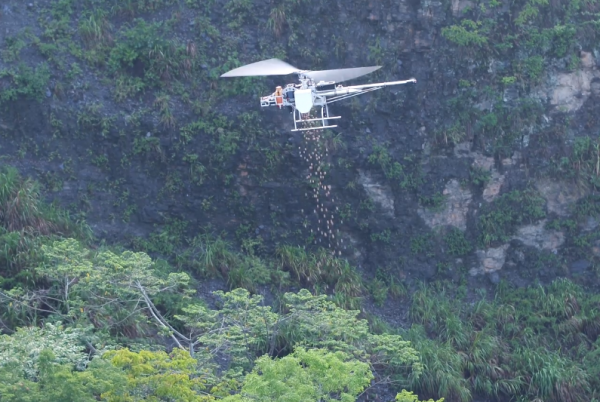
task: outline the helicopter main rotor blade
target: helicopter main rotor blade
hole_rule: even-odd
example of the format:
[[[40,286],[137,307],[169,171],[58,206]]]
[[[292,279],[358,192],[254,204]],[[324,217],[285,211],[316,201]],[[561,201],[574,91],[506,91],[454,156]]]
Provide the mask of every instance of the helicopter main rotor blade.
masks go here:
[[[337,69],[306,72],[303,74],[311,78],[317,83],[320,81],[326,81],[342,82],[368,74],[381,68],[381,66],[374,66],[370,67],[364,67],[341,69]]]
[[[274,58],[253,63],[231,70],[221,75],[221,77],[255,76],[285,75],[291,74],[300,71],[299,69],[283,61]]]

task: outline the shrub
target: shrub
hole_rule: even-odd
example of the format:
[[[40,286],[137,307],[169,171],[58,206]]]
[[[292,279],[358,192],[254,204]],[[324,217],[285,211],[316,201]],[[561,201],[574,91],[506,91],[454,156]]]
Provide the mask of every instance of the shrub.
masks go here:
[[[461,21],[461,25],[453,25],[442,29],[442,35],[447,39],[463,47],[472,46],[476,46],[481,47],[487,43],[487,37],[483,36],[480,32],[481,23],[466,19]]]
[[[13,101],[22,97],[41,101],[45,95],[50,77],[50,71],[47,63],[41,63],[33,69],[21,63],[16,70],[0,70],[0,79],[5,78],[9,78],[9,83],[8,87],[0,91],[0,104],[9,101]]]

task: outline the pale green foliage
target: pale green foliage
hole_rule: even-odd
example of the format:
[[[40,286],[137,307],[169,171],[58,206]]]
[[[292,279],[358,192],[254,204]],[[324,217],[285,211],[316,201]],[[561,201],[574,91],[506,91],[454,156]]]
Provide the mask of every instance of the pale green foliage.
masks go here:
[[[42,250],[44,255],[49,262],[36,269],[37,273],[53,281],[57,281],[63,300],[67,315],[70,314],[69,301],[70,287],[77,282],[79,278],[89,275],[93,270],[93,265],[89,258],[89,251],[81,248],[76,240],[72,239],[54,242],[52,246],[43,245]]]
[[[52,268],[42,267],[37,269],[39,273],[47,276],[53,280],[61,280],[66,276],[75,276],[88,273],[92,270],[93,266],[91,262],[88,258],[89,254],[88,250],[82,249],[77,241],[73,239],[67,239],[63,241],[56,242],[51,246],[42,245],[42,249]]]
[[[189,287],[189,277],[183,273],[162,274],[154,270],[154,264],[147,254],[128,251],[118,254],[105,250],[94,252],[81,247],[77,240],[67,239],[42,247],[44,262],[36,271],[51,285],[44,291],[20,291],[6,294],[5,299],[11,302],[10,308],[26,310],[35,315],[42,311],[78,325],[92,324],[101,329],[110,328],[119,330],[127,325],[149,331],[143,326],[152,324],[171,337],[180,348],[189,350],[189,354],[167,363],[166,356],[145,352],[138,354],[129,351],[111,352],[107,355],[111,362],[127,371],[129,386],[148,396],[148,400],[161,400],[169,394],[168,387],[175,388],[184,393],[173,398],[177,400],[198,400],[197,392],[204,384],[196,383],[191,373],[193,363],[195,373],[217,387],[220,396],[226,396],[237,387],[237,381],[253,369],[258,356],[287,354],[300,347],[292,359],[313,359],[333,362],[357,373],[363,368],[375,369],[377,380],[388,381],[392,375],[402,378],[418,377],[422,369],[417,352],[398,335],[375,335],[370,332],[367,321],[357,318],[359,311],[343,310],[324,296],[314,296],[307,290],[283,295],[282,313],[273,312],[260,295],[252,295],[245,289],[213,293],[221,300],[216,311],[185,296],[193,292]],[[183,295],[176,319],[180,325],[176,326],[155,305],[153,299],[166,292]],[[317,374],[334,393],[333,383],[344,384],[348,395],[341,400],[353,400],[352,392],[369,384],[372,375],[369,371],[356,375],[352,382],[344,383]],[[230,373],[219,380],[214,374],[222,358],[229,361]],[[132,396],[111,394],[114,401],[133,401]],[[322,349],[324,354],[317,359],[313,352],[302,352],[309,349]],[[169,369],[176,366],[181,370],[176,376]],[[160,383],[147,383],[151,376]],[[163,381],[171,385],[163,389]]]
[[[438,399],[440,400],[435,401],[432,399],[427,400],[419,401],[418,396],[413,394],[412,392],[407,391],[403,389],[402,392],[397,394],[395,400],[397,402],[444,402],[444,398]]]
[[[258,295],[251,295],[244,289],[236,289],[230,292],[218,291],[214,293],[221,298],[222,304],[221,308],[217,313],[197,304],[192,305],[184,309],[185,314],[174,316],[185,324],[192,338],[196,338],[192,345],[200,345],[204,346],[198,353],[208,351],[210,356],[218,352],[230,355],[233,359],[233,365],[250,368],[256,356],[261,354],[265,351],[278,317],[269,306],[262,306],[262,297]]]
[[[399,335],[375,335],[369,332],[368,321],[357,318],[359,311],[345,310],[338,307],[323,296],[313,296],[306,290],[302,290],[296,294],[286,292],[284,299],[290,312],[284,328],[288,342],[308,347],[327,348],[333,351],[339,350],[350,353],[356,357],[380,368],[385,371],[392,368],[397,369],[406,369],[418,377],[422,370],[417,352],[413,349],[408,341],[403,341]]]
[[[524,7],[515,20],[516,25],[524,25],[537,17],[539,13],[539,7],[548,5],[548,0],[528,0]]]
[[[242,401],[271,402],[320,402],[340,400],[346,402],[354,402],[356,398],[370,383],[373,377],[368,364],[350,359],[348,355],[342,352],[330,352],[324,349],[311,349],[297,348],[294,353],[283,358],[274,360],[265,355],[257,360],[253,371],[246,376],[240,394],[224,399],[229,402]]]
[[[33,379],[37,378],[39,367],[39,359],[42,351],[47,349],[53,351],[55,362],[84,368],[88,358],[83,352],[84,348],[80,341],[82,334],[78,329],[70,328],[64,328],[60,325],[48,323],[41,328],[34,327],[19,328],[13,335],[0,335],[0,368],[10,367],[14,370],[24,373],[26,378]]]
[[[222,338],[217,341],[230,345],[229,352],[234,358],[239,357],[239,358],[246,357],[249,363],[254,360],[252,354],[265,348],[270,334],[270,330],[276,322],[278,318],[277,314],[273,313],[269,306],[262,305],[263,301],[261,296],[255,295],[250,296],[246,290],[242,289],[237,289],[226,293],[219,291],[214,294],[221,297],[223,305],[220,311],[221,319],[220,321],[225,324],[227,328],[227,332],[221,334]],[[215,345],[211,339],[213,337],[205,337],[205,343]]]
[[[103,354],[103,359],[108,360],[115,366],[124,369],[127,376],[127,389],[124,393],[119,390],[106,392],[103,396],[108,402],[161,401],[171,401],[192,402],[211,401],[215,399],[211,396],[203,396],[199,393],[205,389],[204,382],[200,377],[196,376],[196,369],[197,361],[190,356],[187,352],[180,349],[175,349],[168,355],[164,352],[158,352],[142,351],[138,353],[132,352],[126,349],[115,351],[110,351]]]
[[[308,290],[302,290],[296,294],[286,293],[283,300],[286,313],[281,315],[273,312],[269,306],[264,306],[262,297],[258,295],[251,295],[245,289],[237,289],[231,292],[214,292],[221,298],[222,304],[221,309],[216,313],[196,303],[184,309],[185,313],[175,317],[186,325],[191,338],[195,338],[192,349],[197,349],[195,357],[209,359],[217,353],[225,353],[231,357],[233,366],[250,369],[255,358],[265,353],[272,355],[290,351],[297,346],[308,348],[322,348],[333,352],[341,351],[369,364],[384,373],[392,369],[397,373],[410,373],[417,378],[422,369],[417,352],[398,335],[374,335],[369,332],[368,322],[357,318],[359,311],[348,311],[338,307],[324,296],[312,296]]]
[[[190,277],[184,273],[171,273],[167,277],[161,276],[153,269],[153,262],[147,254],[125,251],[119,255],[109,251],[101,251],[94,256],[90,251],[81,248],[76,240],[66,239],[41,248],[46,262],[37,269],[37,273],[50,282],[51,286],[43,291],[27,291],[16,289],[0,295],[14,312],[26,312],[34,317],[40,312],[52,314],[59,319],[73,322],[88,319],[97,327],[104,328],[124,327],[128,325],[138,327],[148,320],[144,319],[148,314],[161,329],[171,330],[152,302],[152,297],[164,292],[176,292],[186,294],[190,291],[187,287]]]
[[[60,363],[52,351],[45,349],[39,354],[39,370],[36,381],[25,378],[20,370],[15,369],[18,365],[14,364],[0,369],[0,399],[4,402],[38,402],[42,401],[55,402],[94,402],[99,400],[103,392],[109,391],[122,394],[127,381],[121,370],[100,359],[94,359],[90,364],[88,369],[84,371],[74,371],[72,365]]]
[[[480,29],[481,27],[481,23],[466,19],[461,21],[461,25],[454,25],[442,28],[442,35],[449,40],[461,46],[482,46],[486,44],[488,40],[486,36],[483,35]]]

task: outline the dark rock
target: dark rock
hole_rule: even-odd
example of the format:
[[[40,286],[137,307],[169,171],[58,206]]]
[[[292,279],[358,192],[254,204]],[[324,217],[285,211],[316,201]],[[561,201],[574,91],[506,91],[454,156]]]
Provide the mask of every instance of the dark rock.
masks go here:
[[[141,221],[145,223],[160,223],[164,220],[163,219],[159,212],[155,209],[151,207],[147,206],[145,206],[142,210],[140,216]]]
[[[588,261],[584,259],[571,263],[570,267],[571,273],[582,273],[590,267],[591,267],[591,263]]]
[[[489,274],[489,279],[492,284],[498,284],[500,281],[500,276],[497,272],[493,272]]]
[[[595,97],[596,97],[600,98],[600,78],[596,77],[592,79],[590,86],[591,94]]]

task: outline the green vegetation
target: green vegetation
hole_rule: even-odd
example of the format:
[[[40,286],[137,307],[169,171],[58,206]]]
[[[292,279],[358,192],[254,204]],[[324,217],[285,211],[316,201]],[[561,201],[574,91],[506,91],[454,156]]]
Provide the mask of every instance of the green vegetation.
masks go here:
[[[1,8],[0,22],[15,18],[0,46],[0,133],[4,158],[40,179],[41,185],[2,166],[0,177],[0,401],[354,401],[361,395],[377,399],[380,387],[401,402],[418,402],[418,396],[453,401],[489,400],[597,402],[600,376],[599,297],[564,279],[548,285],[515,288],[501,281],[493,295],[474,296],[465,272],[475,247],[494,247],[509,241],[519,227],[548,217],[547,228],[563,231],[566,241],[556,254],[524,247],[520,278],[529,280],[529,270],[571,272],[575,281],[598,275],[600,160],[596,113],[587,106],[571,122],[560,109],[551,114],[532,91],[549,89],[549,74],[568,73],[583,67],[582,50],[596,58],[600,21],[598,0],[527,0],[474,2],[459,13],[415,2],[420,19],[434,18],[414,32],[371,6],[367,30],[353,12],[337,13],[328,2],[285,0],[260,5],[250,0],[56,0]],[[295,155],[296,137],[282,135],[281,115],[250,111],[259,96],[273,91],[271,78],[218,79],[223,72],[244,64],[273,57],[292,60],[302,67],[319,69],[362,60],[385,66],[370,78],[380,80],[412,73],[429,75],[427,90],[380,91],[348,103],[347,132],[324,132],[317,146],[334,189],[336,228],[342,229],[343,246],[333,252],[314,246],[305,204],[291,211],[306,184]],[[546,212],[543,198],[532,189],[518,190],[520,176],[506,176],[511,189],[490,202],[472,203],[466,232],[452,227],[422,233],[411,217],[419,206],[441,211],[446,199],[430,187],[440,182],[430,155],[464,142],[500,166],[534,180],[541,174],[572,181],[588,191],[565,217]],[[398,219],[388,225],[361,187],[356,170],[380,171],[392,189]],[[451,162],[446,174],[479,191],[491,181],[491,171],[471,167],[470,156],[459,160],[447,149],[438,156]],[[433,282],[414,289],[424,265],[452,283]],[[68,203],[70,213],[43,202],[44,186],[55,199]],[[84,220],[87,212],[95,224],[108,242],[96,242]],[[412,50],[427,51],[428,66],[413,62]],[[360,255],[361,267],[341,257]],[[393,328],[387,322],[401,322],[405,328]],[[32,25],[18,32],[14,25]]]
[[[91,250],[73,238],[55,238],[42,244],[38,254],[21,269],[30,273],[32,279],[3,282],[0,291],[0,314],[4,327],[14,334],[1,336],[0,376],[3,380],[0,389],[3,399],[18,400],[24,392],[30,392],[34,399],[54,386],[48,400],[135,400],[139,399],[208,401],[227,396],[232,400],[264,398],[265,387],[257,384],[271,384],[266,392],[318,400],[353,400],[372,383],[392,374],[417,375],[422,371],[417,352],[397,335],[371,333],[365,319],[358,318],[359,311],[344,310],[328,300],[326,295],[314,296],[306,290],[282,295],[280,313],[264,305],[261,297],[239,288],[229,292],[214,292],[219,301],[217,309],[210,309],[197,299],[188,273],[175,272],[166,264],[150,259],[146,253],[106,249]],[[15,225],[38,224],[38,238],[46,228],[40,224],[35,197],[19,199],[20,213],[4,213],[2,222],[4,229],[16,230]],[[217,238],[206,250],[203,257],[206,266],[236,270],[241,260],[226,260],[233,256]],[[280,252],[283,264],[301,278],[311,281],[310,275],[322,275],[319,270],[311,274],[312,264],[298,250],[284,249]],[[13,203],[10,196],[22,185],[13,169],[3,174],[3,210]],[[351,290],[352,282],[345,266],[339,266],[336,288],[341,293]],[[168,355],[160,350],[162,337],[170,338],[177,347]],[[218,356],[226,355],[231,362],[228,372],[219,374]],[[337,263],[323,254],[319,260],[333,268]],[[68,385],[56,386],[62,380]],[[32,344],[37,352],[32,354]]]
[[[468,401],[476,393],[498,400],[525,397],[529,399],[539,398],[550,401],[561,401],[567,398],[576,401],[592,400],[598,384],[597,368],[600,317],[595,306],[598,302],[598,295],[586,295],[581,288],[566,280],[557,280],[547,288],[538,286],[515,289],[503,283],[491,301],[483,295],[479,301],[468,307],[445,287],[423,288],[414,294],[410,313],[415,325],[403,334],[414,343],[429,371],[413,382],[414,389],[425,395],[431,394],[446,395],[456,401]]]
[[[426,233],[424,234],[418,235],[411,238],[410,245],[410,249],[413,254],[420,255],[425,255],[429,256],[432,255],[433,241],[432,237],[430,233]]]
[[[472,167],[470,170],[470,179],[472,184],[477,187],[484,187],[490,181],[491,177],[491,171],[480,167]]]
[[[551,171],[552,175],[572,180],[582,186],[594,189],[600,189],[600,137],[594,137],[585,136],[575,138],[567,154],[553,159],[553,165]]]
[[[467,19],[462,20],[460,25],[455,25],[448,27],[442,28],[442,35],[452,42],[456,43],[460,46],[481,46],[487,43],[488,39],[480,32],[481,22],[477,22]]]
[[[8,80],[8,87],[3,88],[0,92],[0,105],[6,105],[6,101],[13,101],[22,98],[31,98],[41,102],[46,93],[48,83],[50,76],[50,70],[46,64],[41,64],[33,68],[29,67],[24,64],[19,64],[17,69],[5,70],[0,70],[0,81],[4,78]]]
[[[463,256],[469,254],[472,250],[473,247],[469,241],[465,237],[464,232],[457,228],[451,227],[447,233],[444,237],[444,241],[446,245],[448,253],[453,256]]]
[[[533,190],[528,190],[522,191],[514,190],[499,197],[482,209],[478,221],[478,226],[481,232],[480,237],[480,243],[485,246],[489,246],[508,241],[513,234],[517,226],[527,224],[534,223],[542,219],[546,216],[545,209],[545,200]]]
[[[399,161],[394,161],[389,152],[389,144],[386,143],[380,144],[373,142],[372,148],[372,152],[368,157],[369,164],[379,166],[386,178],[396,185],[403,189],[417,191],[422,183],[423,181],[419,171],[413,171],[413,169],[406,169]],[[412,162],[412,158],[409,156],[405,157],[406,162]]]
[[[513,151],[519,150],[522,130],[531,130],[542,113],[541,107],[530,93],[548,77],[546,68],[562,63],[571,71],[577,70],[581,61],[581,50],[592,51],[598,38],[597,30],[590,27],[598,25],[598,1],[578,1],[550,2],[546,0],[519,0],[511,3],[509,12],[497,12],[498,1],[483,2],[463,10],[450,25],[442,28],[442,36],[448,41],[447,60],[454,71],[471,71],[464,74],[458,74],[454,83],[454,96],[447,101],[449,121],[442,127],[436,129],[436,142],[440,145],[455,144],[468,138],[474,128],[485,138],[482,142],[485,149],[502,158],[509,157]],[[470,68],[478,63],[485,63],[487,71],[475,71]],[[485,80],[473,81],[474,76],[482,77],[489,74]],[[468,57],[454,57],[457,51]],[[491,105],[482,109],[483,104]]]

